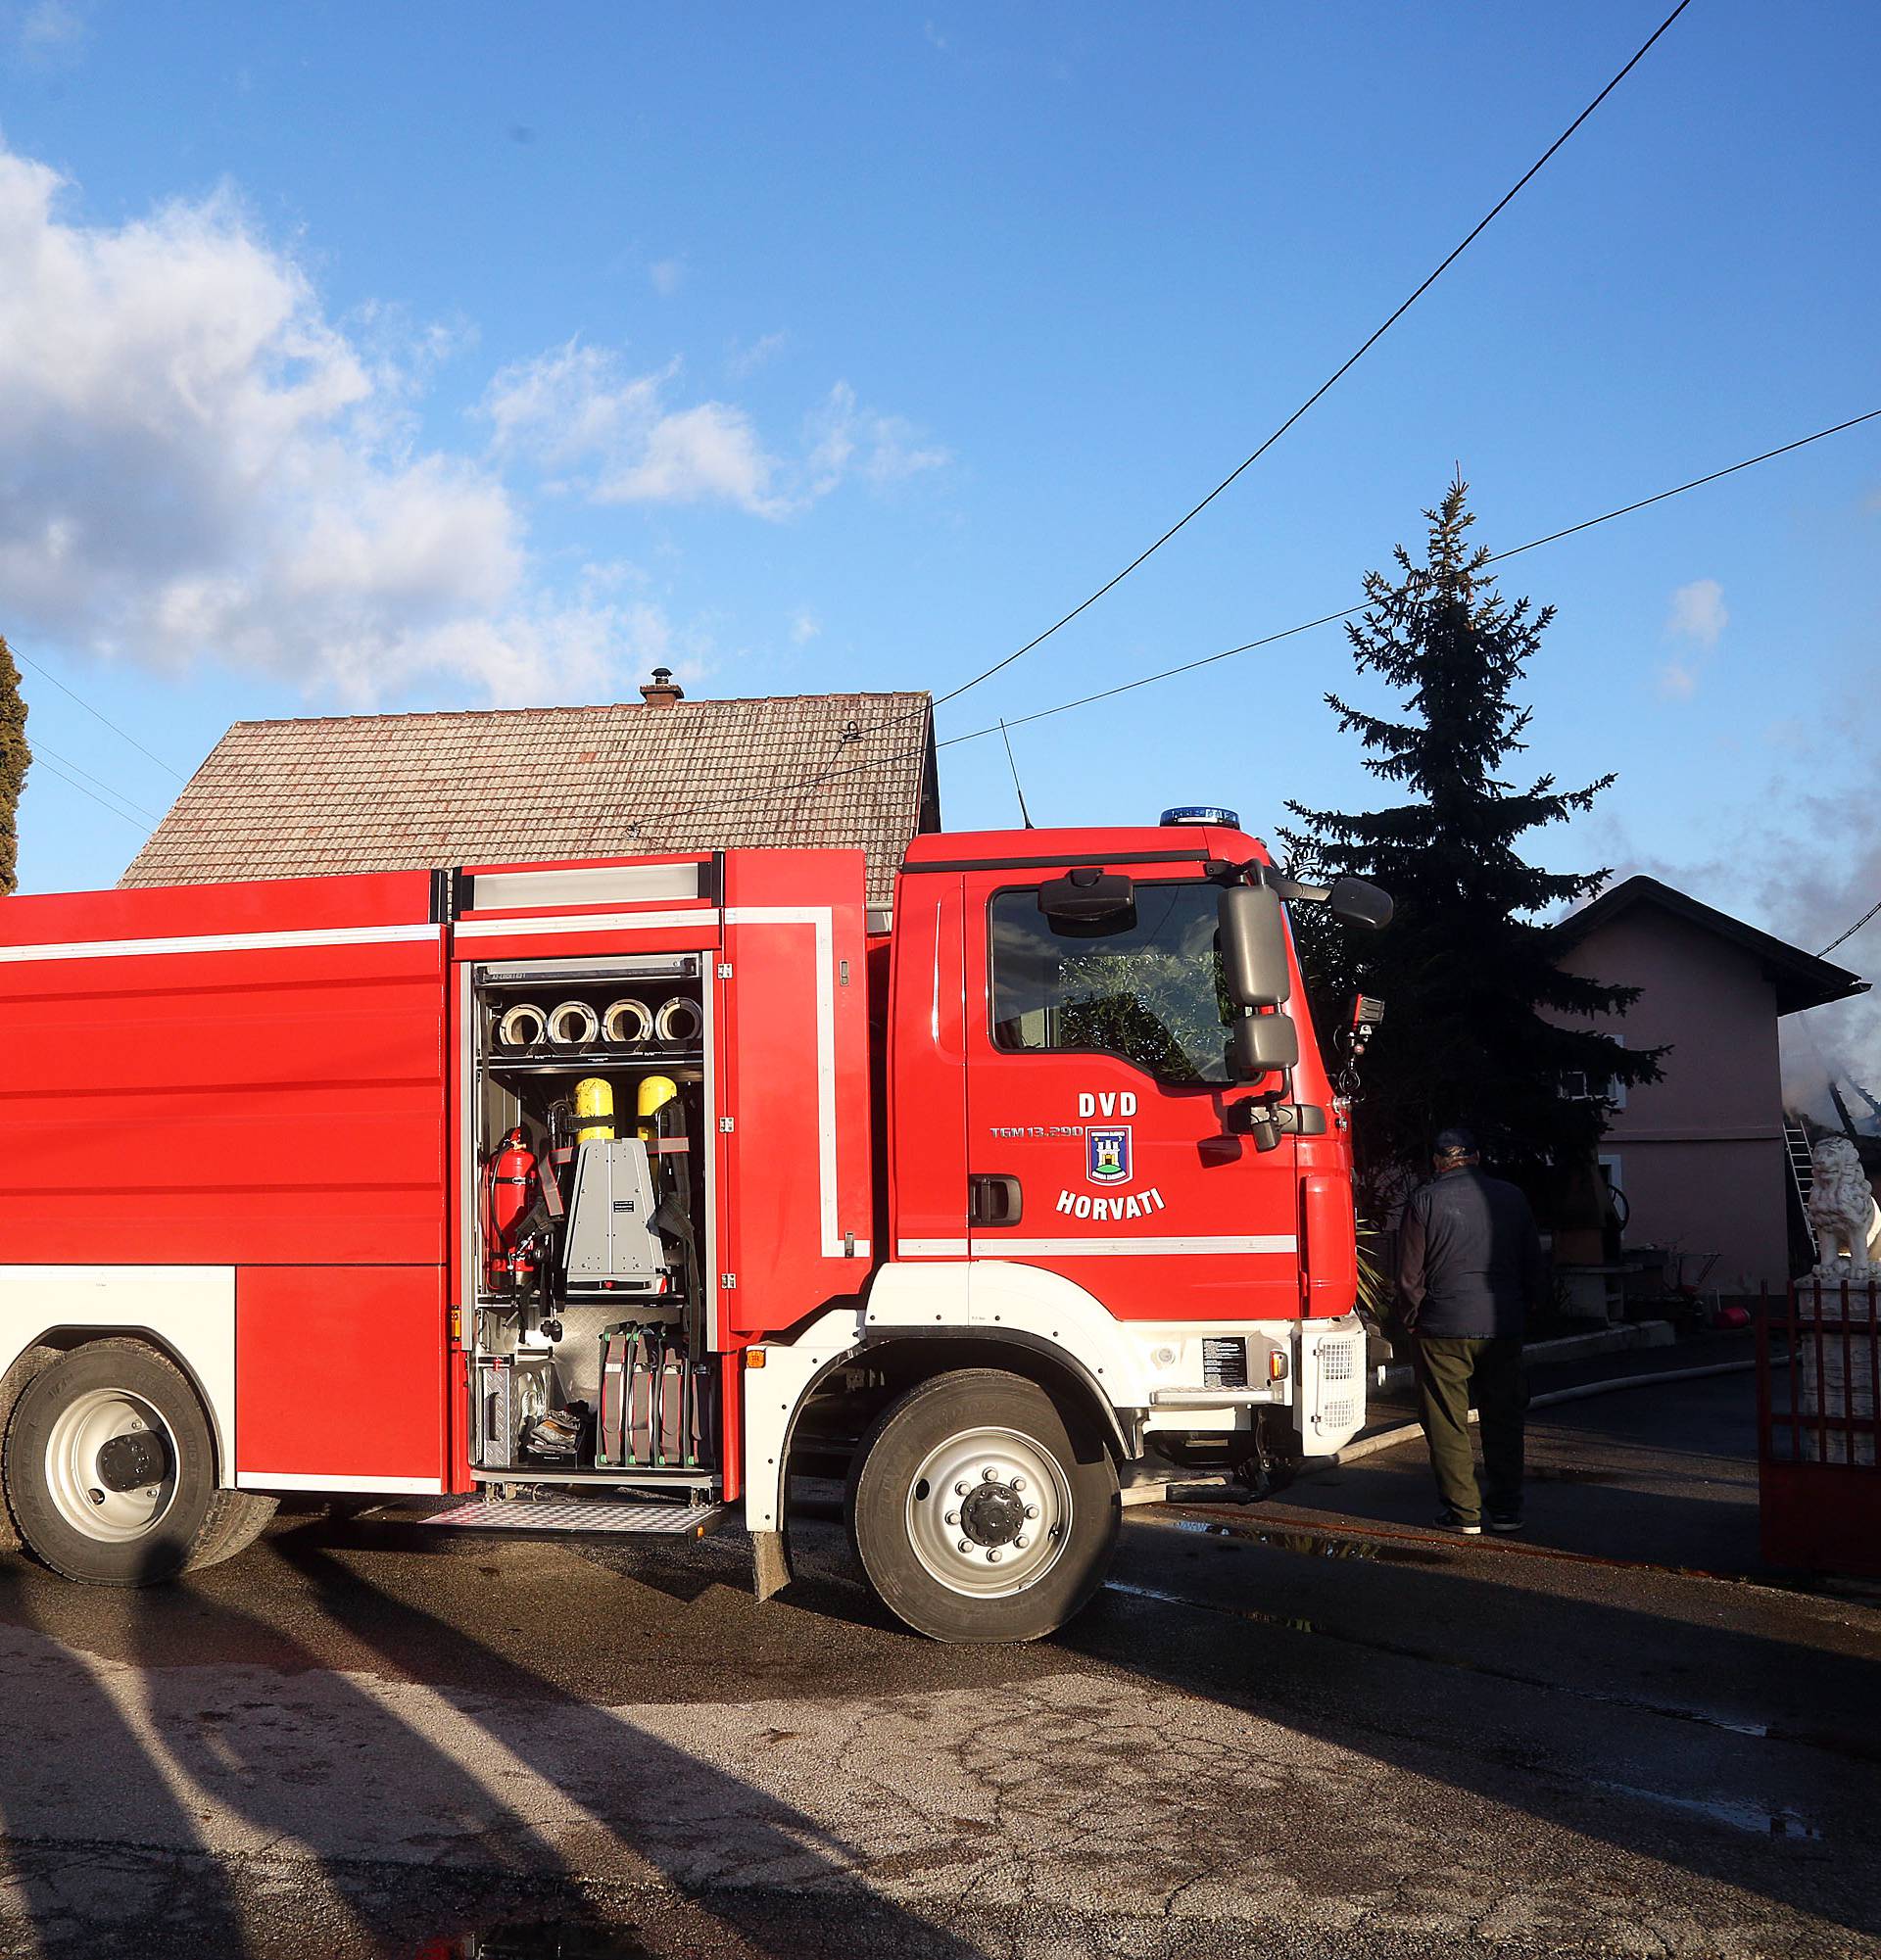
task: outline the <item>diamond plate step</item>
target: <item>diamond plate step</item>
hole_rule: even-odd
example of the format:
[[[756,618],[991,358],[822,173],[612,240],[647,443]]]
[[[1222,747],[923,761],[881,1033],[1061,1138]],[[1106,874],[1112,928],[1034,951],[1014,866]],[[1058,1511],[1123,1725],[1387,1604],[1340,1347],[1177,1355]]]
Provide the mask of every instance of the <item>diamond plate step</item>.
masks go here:
[[[713,1532],[733,1507],[723,1503],[685,1504],[599,1499],[532,1501],[474,1498],[449,1500],[437,1507],[405,1503],[379,1507],[370,1514],[377,1520],[434,1527],[497,1531],[656,1535],[699,1538]]]

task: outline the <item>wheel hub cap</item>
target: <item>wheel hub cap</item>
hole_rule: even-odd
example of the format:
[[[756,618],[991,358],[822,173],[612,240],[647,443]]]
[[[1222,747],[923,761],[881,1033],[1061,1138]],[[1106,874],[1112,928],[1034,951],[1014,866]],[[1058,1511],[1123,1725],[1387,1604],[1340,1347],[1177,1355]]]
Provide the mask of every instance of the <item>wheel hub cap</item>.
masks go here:
[[[962,1502],[961,1524],[964,1534],[981,1547],[1001,1547],[1010,1543],[1020,1534],[1026,1521],[1023,1501],[1008,1485],[983,1483]]]
[[[1067,1473],[1050,1452],[1027,1434],[1004,1428],[982,1427],[960,1431],[930,1450],[908,1486],[906,1525],[910,1547],[926,1572],[951,1592],[975,1598],[1008,1597],[1037,1584],[1056,1563],[1067,1544],[1074,1511]]]
[[[137,1539],[157,1526],[169,1509],[176,1488],[176,1451],[169,1429],[155,1408],[127,1390],[98,1389],[78,1395],[57,1415],[47,1440],[45,1465],[47,1491],[62,1520],[90,1539],[114,1542]]]

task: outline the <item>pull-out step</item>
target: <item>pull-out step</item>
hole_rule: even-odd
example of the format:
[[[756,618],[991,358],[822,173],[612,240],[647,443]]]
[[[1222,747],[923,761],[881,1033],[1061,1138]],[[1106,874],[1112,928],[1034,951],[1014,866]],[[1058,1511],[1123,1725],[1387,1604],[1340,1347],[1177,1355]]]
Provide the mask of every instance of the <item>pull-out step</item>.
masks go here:
[[[720,1502],[688,1503],[599,1499],[559,1499],[540,1500],[475,1498],[392,1504],[372,1511],[374,1520],[435,1527],[496,1531],[626,1534],[699,1538],[711,1534],[726,1518],[734,1506]]]

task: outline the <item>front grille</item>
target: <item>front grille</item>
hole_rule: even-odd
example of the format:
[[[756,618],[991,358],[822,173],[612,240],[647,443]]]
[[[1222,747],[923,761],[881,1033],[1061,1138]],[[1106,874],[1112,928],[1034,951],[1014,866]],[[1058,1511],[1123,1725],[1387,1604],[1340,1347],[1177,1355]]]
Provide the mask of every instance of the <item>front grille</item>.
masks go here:
[[[1206,1387],[1228,1389],[1248,1387],[1247,1346],[1244,1339],[1237,1337],[1209,1337],[1202,1341],[1203,1381]]]

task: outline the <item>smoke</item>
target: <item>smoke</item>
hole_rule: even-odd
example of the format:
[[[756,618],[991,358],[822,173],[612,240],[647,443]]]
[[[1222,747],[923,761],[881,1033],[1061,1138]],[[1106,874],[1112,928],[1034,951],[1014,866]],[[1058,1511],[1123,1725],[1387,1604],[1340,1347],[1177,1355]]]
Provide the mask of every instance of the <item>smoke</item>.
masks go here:
[[[1616,819],[1605,812],[1581,833],[1615,868],[1615,884],[1635,874],[1645,874],[1812,954],[1822,951],[1881,897],[1881,802],[1854,786],[1844,794],[1760,796],[1757,822],[1709,829],[1706,855],[1673,860],[1641,850]],[[1860,1128],[1881,1125],[1850,1084],[1858,1084],[1881,1099],[1881,997],[1868,994],[1789,1015],[1779,1022],[1783,1096],[1786,1109],[1805,1112],[1824,1124],[1840,1126],[1829,1085],[1838,1084]],[[1881,915],[1826,955],[1830,962],[1868,980],[1881,968]],[[1780,833],[1770,820],[1780,810]]]
[[[1791,798],[1792,837],[1766,846],[1770,859],[1751,886],[1756,923],[1814,954],[1836,940],[1881,897],[1881,804],[1857,789],[1845,795],[1809,795]],[[1828,1087],[1839,1082],[1857,1120],[1872,1116],[1848,1086],[1856,1082],[1881,1096],[1881,1002],[1870,994],[1786,1017],[1781,1025],[1785,1104],[1829,1123],[1840,1123]],[[1833,963],[1866,978],[1881,960],[1881,915],[1825,955]]]

